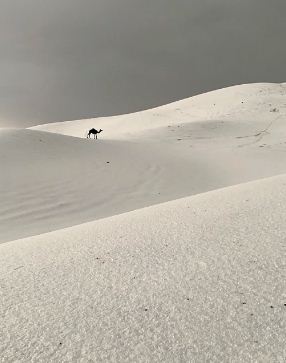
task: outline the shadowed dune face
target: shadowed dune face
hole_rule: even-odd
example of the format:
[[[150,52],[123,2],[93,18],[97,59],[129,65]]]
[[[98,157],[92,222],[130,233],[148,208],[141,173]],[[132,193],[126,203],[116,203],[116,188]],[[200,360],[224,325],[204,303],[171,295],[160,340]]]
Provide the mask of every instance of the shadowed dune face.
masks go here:
[[[141,113],[96,120],[87,120],[40,126],[29,130],[7,130],[0,133],[0,151],[1,173],[0,242],[62,228],[194,194],[286,172],[285,105],[285,87],[281,85],[245,85],[217,91]],[[54,132],[85,137],[88,130],[87,124],[106,130],[97,141],[62,135]]]

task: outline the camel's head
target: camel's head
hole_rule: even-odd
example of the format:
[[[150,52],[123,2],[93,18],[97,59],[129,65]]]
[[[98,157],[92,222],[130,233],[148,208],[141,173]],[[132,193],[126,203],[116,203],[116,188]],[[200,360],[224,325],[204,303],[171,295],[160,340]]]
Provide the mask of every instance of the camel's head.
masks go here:
[[[99,133],[103,131],[101,128],[99,131]]]

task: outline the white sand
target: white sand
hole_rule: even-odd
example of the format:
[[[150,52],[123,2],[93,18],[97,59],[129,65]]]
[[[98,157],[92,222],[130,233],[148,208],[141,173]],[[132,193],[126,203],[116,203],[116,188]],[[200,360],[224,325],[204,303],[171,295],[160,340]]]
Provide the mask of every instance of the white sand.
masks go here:
[[[286,358],[285,316],[286,312],[285,230],[286,192],[286,84],[253,84],[233,87],[209,93],[143,112],[115,117],[43,125],[24,130],[0,130],[0,242],[6,242],[0,245],[0,362],[150,362],[167,361],[284,362]],[[105,129],[97,141],[82,139],[90,127]]]
[[[282,176],[207,193],[50,233],[1,245],[0,250],[1,300],[1,356],[3,362],[89,362],[184,362],[188,361],[203,362],[284,362],[286,358],[285,332],[286,300],[285,240],[286,176]]]

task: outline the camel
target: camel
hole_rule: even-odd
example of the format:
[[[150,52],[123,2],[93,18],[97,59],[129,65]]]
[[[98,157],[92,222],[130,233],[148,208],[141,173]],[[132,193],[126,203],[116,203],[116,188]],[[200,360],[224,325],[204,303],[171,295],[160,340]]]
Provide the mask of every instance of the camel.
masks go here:
[[[97,140],[97,134],[98,134],[104,130],[100,129],[99,131],[93,128],[91,129],[90,129],[88,133],[87,138],[90,138],[91,133],[92,134],[94,135],[94,139],[96,138]]]

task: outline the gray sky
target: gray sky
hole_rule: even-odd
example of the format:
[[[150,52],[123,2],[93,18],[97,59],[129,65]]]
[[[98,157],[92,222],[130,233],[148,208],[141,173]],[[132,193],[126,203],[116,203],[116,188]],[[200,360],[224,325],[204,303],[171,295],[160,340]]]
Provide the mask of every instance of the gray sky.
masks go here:
[[[280,0],[0,0],[0,126],[28,126],[33,124],[125,113],[160,105],[206,91],[234,84],[265,81],[272,82],[286,82],[286,49],[285,45],[286,23],[286,0]]]

